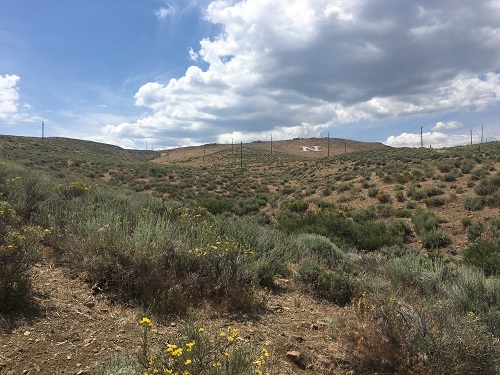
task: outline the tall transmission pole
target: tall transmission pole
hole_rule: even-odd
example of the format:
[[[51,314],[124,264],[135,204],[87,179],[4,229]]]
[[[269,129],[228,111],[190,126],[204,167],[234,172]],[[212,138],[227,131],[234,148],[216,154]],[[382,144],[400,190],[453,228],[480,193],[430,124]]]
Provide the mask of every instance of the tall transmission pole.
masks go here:
[[[240,141],[240,168],[243,168],[243,150],[242,141]]]
[[[473,143],[472,128],[471,130],[470,128],[470,132],[471,146]]]
[[[44,138],[44,121],[42,121],[42,141]]]

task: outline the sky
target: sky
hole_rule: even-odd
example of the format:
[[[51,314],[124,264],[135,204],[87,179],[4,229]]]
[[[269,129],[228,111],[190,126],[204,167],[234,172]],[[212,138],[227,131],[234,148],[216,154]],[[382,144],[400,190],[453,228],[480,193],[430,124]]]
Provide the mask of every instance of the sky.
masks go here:
[[[443,147],[466,144],[479,143],[483,132],[483,141],[500,140],[500,0],[248,0],[244,1],[218,0],[0,0],[0,134],[41,137],[44,122],[44,136],[77,138],[113,144],[132,149],[159,149],[211,143],[232,143],[299,138],[328,137],[378,142],[397,147],[419,147],[421,130],[425,147]]]

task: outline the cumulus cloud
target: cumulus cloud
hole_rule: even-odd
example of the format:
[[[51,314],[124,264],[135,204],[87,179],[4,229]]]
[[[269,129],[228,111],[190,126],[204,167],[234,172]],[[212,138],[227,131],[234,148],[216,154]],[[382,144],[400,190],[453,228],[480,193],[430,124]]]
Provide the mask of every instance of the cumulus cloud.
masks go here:
[[[233,133],[245,138],[273,132],[298,136],[317,136],[322,129],[333,124],[351,123],[364,119],[378,119],[465,110],[480,111],[498,102],[500,97],[500,75],[496,71],[500,57],[500,8],[491,1],[447,0],[403,2],[399,0],[363,0],[344,2],[329,0],[251,0],[232,2],[219,0],[210,3],[206,12],[207,21],[220,25],[223,32],[215,38],[201,40],[199,50],[189,50],[190,60],[202,62],[205,70],[196,65],[190,66],[182,77],[165,82],[150,82],[143,85],[135,95],[136,105],[149,108],[152,113],[133,124],[110,125],[103,130],[122,137],[148,135],[162,138],[173,132],[189,142],[196,142],[202,138],[225,139]],[[437,125],[435,137],[443,128]]]
[[[424,147],[429,147],[438,148],[447,147],[470,144],[471,139],[469,135],[451,135],[440,132],[427,132],[422,134],[422,136]],[[398,136],[390,136],[385,143],[386,145],[394,147],[421,147],[421,134],[403,133]],[[473,143],[480,143],[480,135],[475,134],[473,137]]]
[[[20,79],[20,77],[16,75],[8,75],[8,74],[4,76],[0,75],[0,120],[10,121],[19,118],[20,115],[18,110],[19,100],[19,95],[17,85]]]
[[[437,122],[435,126],[433,128],[434,131],[441,131],[457,129],[464,127],[462,123],[458,121],[443,122],[439,121],[441,122]]]

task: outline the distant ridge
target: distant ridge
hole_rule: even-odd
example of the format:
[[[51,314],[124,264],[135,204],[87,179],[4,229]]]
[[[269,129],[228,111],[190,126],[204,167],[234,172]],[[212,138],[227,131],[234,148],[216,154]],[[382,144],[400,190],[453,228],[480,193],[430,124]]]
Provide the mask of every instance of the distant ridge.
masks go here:
[[[294,138],[296,139],[275,141],[272,142],[272,150],[273,154],[278,154],[309,158],[322,158],[329,156],[340,155],[346,153],[362,151],[371,151],[391,149],[392,147],[376,142],[365,142],[335,138],[301,138]],[[160,151],[161,156],[153,161],[157,163],[164,163],[186,161],[193,161],[198,158],[222,152],[228,152],[237,154],[240,152],[241,143],[232,144],[209,144],[198,146],[190,146]],[[243,143],[243,152],[256,151],[271,153],[271,141],[254,141],[249,143]]]

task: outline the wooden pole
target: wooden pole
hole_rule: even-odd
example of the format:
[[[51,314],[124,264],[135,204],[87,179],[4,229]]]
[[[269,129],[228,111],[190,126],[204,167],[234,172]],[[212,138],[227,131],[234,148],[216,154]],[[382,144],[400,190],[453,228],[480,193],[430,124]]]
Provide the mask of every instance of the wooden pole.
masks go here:
[[[329,131],[328,133],[328,137],[327,146],[328,144],[327,149],[327,157],[331,156],[330,155],[330,142]]]

